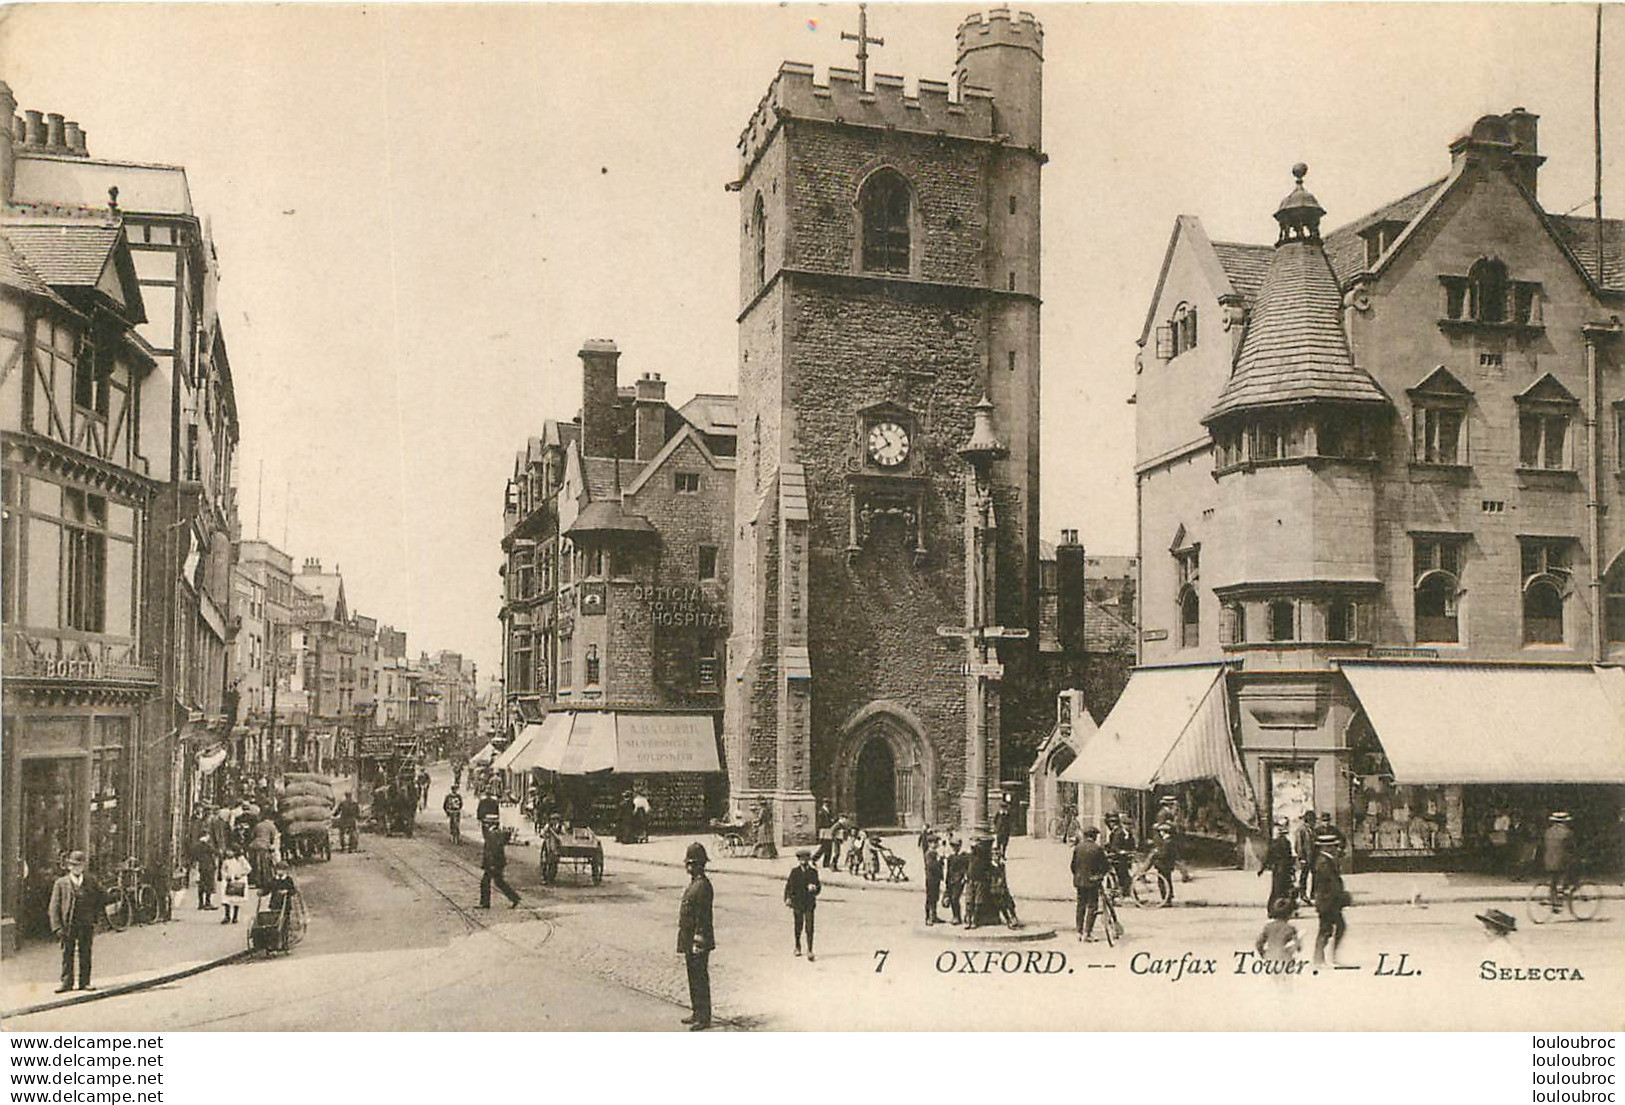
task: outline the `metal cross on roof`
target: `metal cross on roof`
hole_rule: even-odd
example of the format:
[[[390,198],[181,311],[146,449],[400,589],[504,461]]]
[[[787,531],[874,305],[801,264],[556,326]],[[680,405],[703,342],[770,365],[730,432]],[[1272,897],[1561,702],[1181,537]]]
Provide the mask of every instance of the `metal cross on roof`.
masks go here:
[[[867,3],[859,3],[858,33],[841,32],[841,40],[858,42],[857,56],[860,78],[860,89],[868,90],[868,45],[884,46],[883,38],[870,37],[867,32]]]

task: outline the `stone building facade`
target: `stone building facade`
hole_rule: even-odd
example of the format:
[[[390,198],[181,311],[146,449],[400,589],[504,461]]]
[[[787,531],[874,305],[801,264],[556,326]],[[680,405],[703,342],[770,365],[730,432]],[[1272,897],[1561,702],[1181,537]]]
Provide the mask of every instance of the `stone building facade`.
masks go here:
[[[740,138],[740,296],[739,431],[726,744],[732,804],[739,812],[766,802],[785,841],[811,839],[816,794],[869,824],[898,826],[978,820],[1000,764],[999,696],[992,678],[968,686],[966,640],[937,634],[975,624],[1030,630],[1036,625],[1039,408],[1039,269],[1042,28],[1029,14],[1001,10],[968,18],[959,29],[955,87],[926,79],[907,97],[901,78],[879,73],[867,88],[856,71],[831,68],[828,85],[815,85],[811,66],[785,62]],[[1031,672],[1032,643],[1001,638],[997,657],[982,649],[983,672],[1002,659],[1007,694]],[[985,399],[986,453],[964,455]],[[984,458],[983,486],[966,488]]]
[[[517,458],[505,501],[505,632],[507,727],[514,739],[494,766],[528,778],[531,767],[553,772],[579,817],[615,798],[606,788],[582,785],[580,754],[616,773],[612,789],[633,785],[650,794],[655,826],[699,825],[720,810],[721,785],[717,738],[721,726],[731,572],[735,431],[733,396],[699,395],[678,409],[667,402],[665,379],[649,371],[625,388],[618,383],[619,350],[612,341],[590,340],[582,347],[582,409],[573,422],[550,422]],[[566,745],[577,759],[563,763]]]
[[[1322,237],[1320,207],[1301,182],[1276,213],[1281,232],[1276,246],[1211,241],[1193,216],[1177,220],[1140,342],[1137,388],[1143,683],[1176,679],[1175,665],[1209,664],[1222,674],[1223,725],[1235,738],[1250,795],[1221,794],[1203,780],[1185,780],[1181,800],[1208,808],[1215,833],[1239,835],[1238,811],[1293,817],[1307,807],[1332,812],[1352,842],[1355,862],[1472,863],[1538,829],[1553,808],[1573,811],[1582,835],[1600,836],[1614,818],[1625,773],[1625,555],[1625,514],[1611,507],[1625,488],[1625,362],[1619,318],[1625,303],[1625,223],[1549,213],[1539,203],[1537,117],[1522,109],[1482,118],[1450,145],[1448,175]]]

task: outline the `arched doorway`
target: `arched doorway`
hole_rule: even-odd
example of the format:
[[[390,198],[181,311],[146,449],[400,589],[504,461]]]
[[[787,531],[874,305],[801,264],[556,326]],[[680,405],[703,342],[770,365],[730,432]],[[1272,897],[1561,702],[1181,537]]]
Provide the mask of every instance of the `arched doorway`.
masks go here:
[[[888,701],[877,701],[856,712],[843,728],[834,764],[835,796],[839,810],[855,816],[864,828],[915,828],[936,818],[934,789],[937,782],[935,758],[918,719],[902,705]]]
[[[877,735],[869,738],[860,750],[855,767],[855,793],[856,813],[861,826],[889,826],[898,824],[896,762],[888,741]]]

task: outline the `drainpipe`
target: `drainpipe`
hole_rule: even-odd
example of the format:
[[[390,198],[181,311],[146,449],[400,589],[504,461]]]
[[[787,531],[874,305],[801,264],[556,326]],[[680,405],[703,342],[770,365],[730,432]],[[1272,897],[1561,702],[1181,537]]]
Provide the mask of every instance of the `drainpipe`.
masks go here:
[[[1588,455],[1586,468],[1588,532],[1590,548],[1590,569],[1587,584],[1591,605],[1591,659],[1594,664],[1601,664],[1605,657],[1605,614],[1603,579],[1607,559],[1603,545],[1602,524],[1604,485],[1600,448],[1601,444],[1602,402],[1599,356],[1599,344],[1606,337],[1619,335],[1623,329],[1616,317],[1607,323],[1588,323],[1583,326],[1587,380],[1586,430]]]

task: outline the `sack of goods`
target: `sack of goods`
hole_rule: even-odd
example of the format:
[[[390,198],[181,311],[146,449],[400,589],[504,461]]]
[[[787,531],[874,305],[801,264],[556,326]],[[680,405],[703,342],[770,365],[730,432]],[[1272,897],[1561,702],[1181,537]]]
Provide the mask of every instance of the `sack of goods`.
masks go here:
[[[288,835],[295,837],[311,835],[324,835],[328,833],[329,827],[329,820],[322,819],[320,820],[303,820],[290,822],[288,826]]]
[[[312,817],[323,817],[330,816],[333,809],[333,804],[330,799],[308,796],[285,796],[281,801],[279,809],[283,816],[289,820],[297,820],[307,813]]]
[[[286,783],[283,793],[285,797],[302,796],[324,798],[331,801],[333,797],[333,789],[331,783],[324,780],[319,781],[312,779],[295,780],[291,779]]]

